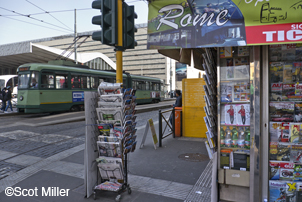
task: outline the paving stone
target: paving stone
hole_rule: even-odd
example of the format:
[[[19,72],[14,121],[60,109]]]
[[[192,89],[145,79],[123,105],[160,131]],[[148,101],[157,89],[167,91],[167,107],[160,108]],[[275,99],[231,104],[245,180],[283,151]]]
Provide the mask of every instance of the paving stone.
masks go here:
[[[4,178],[5,177],[6,177],[12,173],[14,173],[26,167],[22,166],[6,162],[2,161],[0,163],[0,179]]]
[[[17,155],[18,153],[9,152],[0,150],[0,161],[11,157]]]
[[[11,158],[7,160],[4,161],[7,162],[23,166],[26,166],[31,165],[37,162],[42,160],[43,158],[33,156],[25,155],[18,155],[18,156]]]
[[[28,151],[33,150],[40,147],[47,145],[46,143],[40,142],[36,142],[24,140],[20,141],[16,140],[14,140],[9,143],[10,144],[0,144],[0,150],[9,151],[7,152],[23,153]]]

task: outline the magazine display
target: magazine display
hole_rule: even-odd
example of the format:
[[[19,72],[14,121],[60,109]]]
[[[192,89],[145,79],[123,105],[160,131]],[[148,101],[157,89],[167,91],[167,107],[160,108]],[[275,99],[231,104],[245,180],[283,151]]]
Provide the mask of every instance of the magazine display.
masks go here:
[[[98,154],[99,157],[96,160],[102,183],[94,187],[94,194],[99,190],[103,190],[119,192],[121,190],[127,188],[129,193],[130,188],[127,181],[127,164],[125,163],[127,160],[127,154],[130,152],[134,152],[136,147],[136,119],[135,112],[136,102],[135,91],[131,89],[122,89],[121,84],[113,83],[115,84],[102,82],[98,89],[99,94],[98,107],[96,110],[98,120],[96,120],[99,135],[96,142]],[[117,180],[122,180],[118,182]]]
[[[212,159],[213,155],[216,151],[217,145],[216,147],[217,135],[217,108],[216,110],[217,104],[217,69],[216,71],[217,63],[215,65],[216,51],[206,48],[205,51],[206,53],[202,54],[204,59],[203,68],[204,66],[205,74],[203,77],[206,84],[203,87],[205,94],[204,98],[206,103],[204,110],[207,116],[203,118],[206,125],[207,129],[206,133],[208,141],[205,142],[206,147],[208,152],[209,158]],[[225,94],[224,99],[226,103],[228,100],[233,98],[228,98],[228,94],[230,95],[232,92],[232,90],[228,91],[229,89],[226,87],[224,94]],[[233,72],[229,72],[229,77],[232,77]]]

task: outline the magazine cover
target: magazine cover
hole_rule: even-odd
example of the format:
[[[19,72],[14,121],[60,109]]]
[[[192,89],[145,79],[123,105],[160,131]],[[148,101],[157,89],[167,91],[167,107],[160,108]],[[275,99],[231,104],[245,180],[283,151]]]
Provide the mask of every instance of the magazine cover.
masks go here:
[[[238,49],[238,56],[249,56],[249,47],[243,47],[239,46]]]
[[[301,73],[301,66],[297,63],[290,63],[292,66],[292,79],[294,83],[296,83],[300,81],[301,78],[302,80]]]
[[[96,160],[99,161],[98,165],[101,177],[103,178],[101,179],[122,179],[120,180],[124,179],[123,176],[122,158],[107,158],[101,157]]]
[[[283,83],[291,83],[296,81],[293,81],[293,75],[292,73],[293,67],[292,63],[284,63],[283,72]]]
[[[294,174],[293,172],[294,181],[302,181],[302,164],[300,163],[295,163],[294,166]]]
[[[120,144],[115,142],[103,142],[97,141],[98,150],[99,152],[99,156],[114,157],[119,157],[120,159],[121,155]]]
[[[274,62],[279,61],[280,61],[282,57],[282,53],[281,46],[280,44],[278,45],[270,45],[269,51],[269,55],[270,61]]]
[[[296,48],[296,44],[283,44],[282,47],[282,61],[291,61],[295,60]]]
[[[278,142],[272,142],[271,140],[270,145],[269,152],[270,158],[268,159],[273,160],[277,160],[278,148]]]
[[[287,101],[293,101],[299,99],[295,97],[295,92],[296,86],[295,88],[296,84],[294,83],[290,83],[286,84],[283,84],[282,87],[282,100]]]
[[[299,84],[298,81],[295,85],[295,97],[291,97],[291,98],[295,98],[295,100],[298,99],[296,100],[301,101],[302,95],[302,84]]]
[[[283,83],[271,83],[270,96],[270,101],[282,101],[282,87]]]
[[[220,110],[221,110],[220,113],[221,113],[220,118],[220,123],[222,124],[226,124],[226,116],[225,105],[221,105]]]
[[[278,144],[278,148],[277,159],[279,161],[290,161],[291,145],[290,143],[283,143],[279,142]]]
[[[302,127],[301,123],[290,123],[290,142],[295,143],[299,143],[301,138],[300,137],[300,131],[302,130],[301,127]]]
[[[270,197],[269,202],[279,202],[283,201],[286,202],[286,196],[287,182],[285,181],[273,180],[269,180],[269,193]]]
[[[280,176],[280,169],[279,165],[280,161],[269,161],[269,179],[272,180],[279,180]]]
[[[226,71],[227,75],[226,73],[226,79],[229,80],[233,80],[234,78],[234,66],[228,66],[226,67]]]
[[[240,57],[238,58],[234,58],[235,66],[248,66],[245,68],[249,67],[249,57]]]
[[[284,122],[270,122],[270,141],[274,142],[278,142],[281,141],[281,132],[279,135],[279,127],[283,127],[282,126]]]
[[[280,180],[286,180],[290,181],[293,180],[294,164],[295,163],[289,162],[281,162],[279,163],[280,169]]]
[[[237,104],[236,107],[236,115],[237,125],[240,126],[249,126],[250,124],[250,104]]]
[[[236,105],[231,105],[227,104],[226,106],[225,104],[225,124],[228,125],[237,125],[237,123],[235,111]]]
[[[302,163],[302,145],[295,144],[291,146],[291,148],[290,161],[296,163]]]
[[[279,137],[278,137],[279,142],[290,142],[290,123],[283,123],[281,127],[278,128]],[[281,141],[280,139],[281,137]]]
[[[270,115],[270,121],[279,122],[293,122],[294,120],[294,102],[270,102],[270,107],[269,111]]]
[[[283,82],[283,63],[281,62],[271,62],[270,65],[270,83],[276,83]]]
[[[220,88],[221,86],[221,102],[232,102],[232,84],[225,83],[221,83]]]

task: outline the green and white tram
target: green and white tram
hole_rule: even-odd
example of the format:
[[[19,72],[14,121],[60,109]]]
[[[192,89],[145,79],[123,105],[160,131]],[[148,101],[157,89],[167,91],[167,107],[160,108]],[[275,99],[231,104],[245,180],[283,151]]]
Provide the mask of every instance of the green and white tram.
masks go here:
[[[84,109],[84,91],[96,91],[101,81],[114,83],[116,80],[116,72],[95,70],[89,68],[85,66],[77,65],[68,66],[54,65],[51,61],[48,64],[34,63],[25,64],[18,67],[17,71],[18,75],[18,98],[17,107],[20,112],[33,113],[67,111],[78,111]],[[132,75],[125,73],[123,75],[123,86],[126,88],[131,88],[136,89],[137,102],[138,104],[147,103],[154,103],[164,100],[163,81],[157,78]]]

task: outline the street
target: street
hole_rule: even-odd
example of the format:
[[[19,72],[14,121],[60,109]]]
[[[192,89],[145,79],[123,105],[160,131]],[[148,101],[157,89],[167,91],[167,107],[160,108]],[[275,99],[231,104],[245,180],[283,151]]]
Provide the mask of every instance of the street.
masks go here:
[[[16,201],[15,197],[6,197],[4,190],[8,187],[12,187],[17,186],[23,188],[32,189],[36,187],[40,190],[49,187],[70,188],[69,197],[54,201],[84,201],[85,192],[84,189],[84,158],[85,136],[85,121],[78,121],[60,124],[60,119],[64,119],[64,114],[48,115],[32,115],[20,114],[22,115],[6,116],[1,117],[0,148],[0,197],[1,201]],[[158,110],[154,110],[137,114],[137,139],[138,145],[136,151],[130,154],[128,171],[129,175],[129,183],[132,189],[132,195],[122,194],[125,201],[140,201],[148,195],[151,201],[184,201],[190,192],[209,162],[203,140],[197,139],[173,139],[171,136],[163,140],[163,147],[155,150],[152,143],[151,136],[147,136],[146,142],[143,149],[139,149],[147,120],[153,119],[158,135]],[[201,161],[185,161],[178,157],[187,153],[200,153],[203,158]],[[58,124],[37,126],[37,120],[47,120],[52,116],[56,117]],[[103,201],[114,201],[114,193],[107,193],[101,194],[97,197]],[[35,201],[52,201],[51,197],[40,196],[35,197]],[[81,112],[75,112],[75,116]],[[25,197],[25,201],[31,198]],[[154,184],[145,183],[149,181]]]

